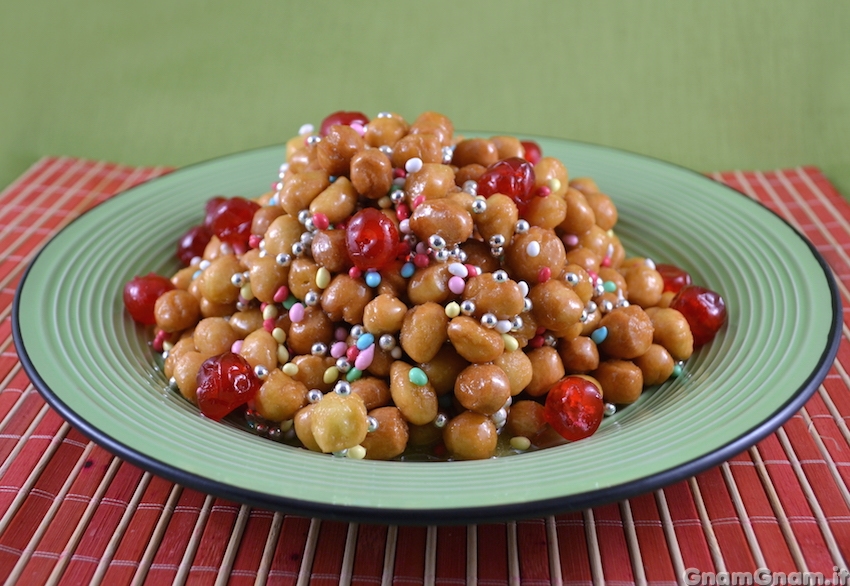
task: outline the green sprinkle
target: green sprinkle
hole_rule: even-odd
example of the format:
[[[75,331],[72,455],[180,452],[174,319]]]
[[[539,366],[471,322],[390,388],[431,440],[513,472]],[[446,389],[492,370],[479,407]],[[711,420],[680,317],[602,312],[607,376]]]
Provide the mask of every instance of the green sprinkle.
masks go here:
[[[611,293],[616,292],[617,288],[617,284],[613,281],[608,280],[603,283],[603,287],[605,291]]]
[[[421,368],[417,367],[413,367],[409,372],[408,377],[411,383],[418,386],[423,386],[428,383],[428,379],[427,375]]]
[[[683,367],[681,363],[678,363],[674,366],[671,377],[678,377],[682,374],[683,370]]]
[[[283,307],[287,310],[291,309],[292,306],[299,301],[297,298],[292,295],[290,295],[283,303]]]
[[[361,378],[362,374],[362,371],[356,368],[351,368],[346,375],[346,380],[349,382],[353,382]]]

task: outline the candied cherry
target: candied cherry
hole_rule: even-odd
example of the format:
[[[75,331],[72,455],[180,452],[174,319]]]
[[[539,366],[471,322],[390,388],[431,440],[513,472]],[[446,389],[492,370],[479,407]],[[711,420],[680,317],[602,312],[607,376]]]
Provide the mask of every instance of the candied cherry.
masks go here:
[[[533,141],[521,141],[521,144],[524,150],[524,159],[527,160],[530,164],[535,165],[539,162],[542,157],[542,151],[539,145]]]
[[[532,165],[524,159],[517,157],[511,157],[499,161],[487,168],[478,180],[477,193],[486,197],[499,193],[509,196],[521,210],[532,197],[535,180],[534,171]]]
[[[156,323],[154,309],[156,301],[162,294],[175,288],[175,284],[165,277],[152,272],[144,276],[136,276],[125,284],[123,291],[123,299],[125,306],[133,319],[137,322],[146,325],[152,325]]]
[[[210,240],[212,235],[203,225],[197,225],[190,228],[184,234],[178,241],[177,248],[177,254],[178,258],[184,266],[189,266],[193,258],[202,256],[206,247]]]
[[[198,405],[203,415],[214,420],[220,420],[232,411],[254,399],[261,385],[261,382],[246,359],[239,355],[231,352],[226,352],[220,355],[214,356],[204,361],[201,365],[197,375],[197,397]]]
[[[711,341],[726,321],[727,313],[725,302],[721,295],[709,289],[695,285],[690,285],[682,288],[671,301],[670,307],[682,313],[690,326],[694,340],[694,348],[697,348]]]
[[[222,241],[236,247],[247,248],[251,232],[251,226],[255,212],[260,208],[259,204],[253,201],[238,196],[226,199],[213,208],[207,217],[209,221],[209,230]]]
[[[595,384],[586,378],[579,376],[566,376],[552,386],[548,392],[544,407],[544,418],[554,430],[567,440],[574,441],[590,436],[596,431],[602,420],[604,412],[604,405],[601,392]]]
[[[372,208],[365,208],[351,217],[346,227],[346,246],[349,257],[355,266],[361,270],[380,270],[393,261],[397,256],[399,248],[399,235],[396,227],[392,220],[379,210]]]
[[[207,231],[211,232],[211,224],[213,217],[213,212],[217,209],[219,205],[226,201],[227,198],[223,196],[214,196],[207,201],[205,205],[205,215],[203,224]]]
[[[687,272],[675,265],[662,263],[656,265],[656,269],[662,277],[664,284],[663,291],[677,293],[684,287],[692,284],[692,278]]]
[[[320,131],[321,136],[326,136],[331,126],[336,125],[343,125],[350,126],[357,124],[364,126],[369,123],[369,118],[363,113],[355,111],[338,111],[326,117],[321,124]]]

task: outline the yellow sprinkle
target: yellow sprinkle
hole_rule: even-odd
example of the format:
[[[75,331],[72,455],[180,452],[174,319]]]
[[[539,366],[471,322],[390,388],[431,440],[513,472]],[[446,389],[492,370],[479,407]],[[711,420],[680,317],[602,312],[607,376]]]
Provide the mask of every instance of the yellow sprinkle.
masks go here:
[[[460,305],[456,302],[453,301],[446,305],[445,310],[446,315],[450,318],[457,317],[460,313]]]
[[[263,319],[268,320],[277,318],[279,314],[278,308],[274,304],[269,304],[264,308],[263,313]]]
[[[361,445],[356,445],[356,446],[349,448],[346,454],[347,457],[353,459],[364,459],[366,454],[366,449]]]
[[[512,336],[508,334],[502,334],[502,336],[505,346],[506,351],[514,351],[519,348],[519,344],[517,340]]]
[[[516,436],[511,438],[510,443],[511,447],[518,450],[524,451],[530,449],[531,443],[529,439],[523,436]]]
[[[291,377],[297,375],[299,370],[297,365],[291,362],[288,362],[283,365],[282,370],[284,373]]]
[[[164,341],[162,345],[162,348],[164,352],[168,352],[172,349],[174,345],[172,343],[168,341]]]
[[[327,288],[330,283],[331,279],[331,275],[326,267],[319,267],[315,279],[317,287],[321,289]]]
[[[290,354],[286,347],[282,344],[279,344],[277,351],[277,357],[280,364],[286,365],[290,358]]]
[[[391,207],[392,207],[393,203],[390,197],[388,196],[383,196],[377,202],[379,207],[383,209],[387,209]]]
[[[280,428],[282,432],[286,432],[290,430],[293,426],[293,421],[292,419],[288,419],[281,422],[280,423]]]
[[[334,382],[338,379],[339,375],[339,369],[335,366],[331,366],[324,371],[323,378],[323,382],[326,384],[330,384]]]
[[[285,330],[279,327],[273,328],[272,334],[273,338],[280,344],[284,344],[287,338],[287,335]]]
[[[561,183],[559,179],[555,178],[551,178],[548,182],[548,186],[552,192],[556,192],[560,190],[561,186]]]
[[[254,299],[254,294],[252,289],[250,283],[243,285],[240,289],[240,295],[245,299],[249,301]]]

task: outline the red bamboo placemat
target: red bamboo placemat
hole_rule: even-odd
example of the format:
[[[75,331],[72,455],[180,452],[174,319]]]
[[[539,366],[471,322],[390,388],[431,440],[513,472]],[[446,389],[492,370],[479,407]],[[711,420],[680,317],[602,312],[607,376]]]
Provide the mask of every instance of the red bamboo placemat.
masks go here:
[[[486,525],[447,527],[399,527],[322,521],[243,506],[176,485],[125,463],[87,440],[47,406],[24,374],[12,341],[10,316],[14,291],[27,265],[48,238],[89,207],[135,184],[169,171],[165,167],[138,168],[53,156],[39,161],[0,195],[0,578],[20,584],[432,584],[674,584],[785,576],[788,580],[844,578],[850,554],[850,376],[850,322],[845,318],[844,334],[835,364],[813,398],[782,428],[749,450],[711,470],[658,491],[606,506],[540,519]],[[810,239],[834,270],[845,307],[850,306],[850,207],[816,167],[761,172],[725,172],[710,175],[772,208]]]

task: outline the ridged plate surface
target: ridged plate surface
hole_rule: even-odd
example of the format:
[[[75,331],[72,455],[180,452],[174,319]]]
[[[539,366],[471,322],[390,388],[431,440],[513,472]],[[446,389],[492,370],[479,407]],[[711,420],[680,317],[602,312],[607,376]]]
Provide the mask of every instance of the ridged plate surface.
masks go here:
[[[302,514],[362,521],[404,523],[456,523],[524,517],[578,508],[627,497],[687,477],[740,452],[771,432],[803,405],[825,375],[837,349],[840,304],[829,269],[807,241],[774,214],[741,194],[692,172],[642,156],[590,145],[536,137],[545,154],[561,158],[573,177],[589,175],[614,199],[621,217],[616,229],[628,252],[685,267],[698,282],[724,294],[730,319],[715,341],[688,360],[683,377],[645,393],[637,403],[608,418],[594,436],[577,443],[521,455],[476,462],[373,462],[334,458],[283,446],[198,416],[196,409],[165,389],[166,381],[155,368],[147,331],[136,327],[122,309],[121,288],[135,274],[173,271],[175,238],[201,218],[203,203],[214,194],[257,196],[268,189],[284,156],[283,147],[271,147],[230,156],[185,168],[114,197],[73,222],[49,243],[30,267],[17,293],[14,318],[17,349],[31,378],[50,404],[93,439],[129,461],[181,483],[228,498]]]

